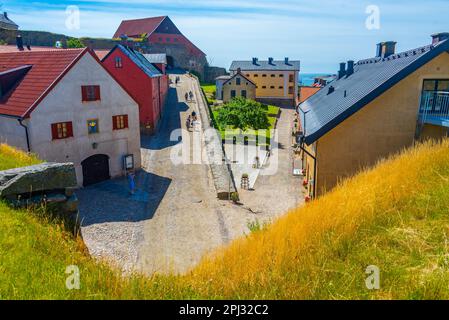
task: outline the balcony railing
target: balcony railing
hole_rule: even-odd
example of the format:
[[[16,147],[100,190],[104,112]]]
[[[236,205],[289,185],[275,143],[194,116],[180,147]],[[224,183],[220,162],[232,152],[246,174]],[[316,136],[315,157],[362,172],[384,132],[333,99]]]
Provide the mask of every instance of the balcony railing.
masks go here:
[[[421,123],[427,123],[449,127],[449,92],[426,91],[428,92],[423,93],[419,114]]]

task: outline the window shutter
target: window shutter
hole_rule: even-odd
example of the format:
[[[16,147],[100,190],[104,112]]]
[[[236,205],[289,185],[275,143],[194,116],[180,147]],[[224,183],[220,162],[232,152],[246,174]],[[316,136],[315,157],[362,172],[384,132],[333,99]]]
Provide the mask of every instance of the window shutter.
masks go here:
[[[72,122],[68,122],[66,123],[67,133],[67,137],[73,137],[73,129]]]
[[[128,115],[124,115],[124,128],[128,128]]]
[[[100,86],[94,86],[95,100],[101,100],[100,93]]]
[[[82,101],[87,101],[87,88],[86,86],[82,86],[81,88],[82,94]]]
[[[52,138],[53,140],[58,139],[58,133],[57,124],[51,124]]]
[[[118,118],[117,116],[113,116],[112,118],[113,126],[113,130],[117,130],[118,129],[117,126],[117,122]]]

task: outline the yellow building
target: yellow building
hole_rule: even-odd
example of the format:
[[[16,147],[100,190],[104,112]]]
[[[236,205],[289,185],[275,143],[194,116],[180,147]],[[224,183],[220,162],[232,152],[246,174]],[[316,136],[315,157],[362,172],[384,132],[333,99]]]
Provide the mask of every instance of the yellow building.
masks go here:
[[[398,54],[395,53],[395,42],[386,42],[378,45],[376,57],[357,62],[349,61],[347,67],[345,63],[341,64],[338,80],[331,83],[301,104],[298,108],[302,129],[300,140],[304,156],[305,181],[311,197],[318,196],[332,189],[339,181],[375,164],[380,160],[413,145],[417,139],[440,138],[448,136],[449,120],[449,32],[433,35],[433,44]]]
[[[261,61],[254,57],[251,61],[234,61],[231,66],[230,69],[232,75],[236,74],[240,69],[242,74],[256,84],[256,100],[263,103],[284,106],[293,106],[297,104],[300,65],[300,61],[291,61],[287,58],[281,61],[274,60],[273,58],[269,58],[268,61]]]
[[[255,100],[256,98],[256,87],[255,83],[254,83],[239,72],[238,72],[232,76],[228,76],[226,79],[223,77],[219,77],[217,81],[223,81],[222,85],[217,85],[217,93],[220,87],[221,92],[216,96],[221,98],[224,103],[228,102],[234,98],[239,97],[243,97],[248,99]]]

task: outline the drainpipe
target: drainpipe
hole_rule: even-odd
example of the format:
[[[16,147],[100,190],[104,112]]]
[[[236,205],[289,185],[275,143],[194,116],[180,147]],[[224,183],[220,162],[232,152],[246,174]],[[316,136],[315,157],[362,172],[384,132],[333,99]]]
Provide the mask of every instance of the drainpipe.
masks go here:
[[[19,118],[18,121],[21,127],[22,126],[25,130],[27,145],[28,152],[31,152],[30,142],[29,137],[28,128],[27,126],[23,124],[23,120],[24,120],[23,118]]]
[[[304,114],[304,122],[303,127],[304,132],[301,138],[300,139],[300,149],[306,154],[312,158],[314,162],[314,171],[313,182],[314,180],[313,189],[313,198],[316,198],[317,184],[317,179],[316,181],[317,173],[317,158],[309,152],[308,152],[304,146],[305,143],[306,127],[305,123],[306,119],[305,114],[310,111],[304,112],[300,106],[298,106],[299,111]],[[316,145],[316,149],[317,151],[317,147]]]

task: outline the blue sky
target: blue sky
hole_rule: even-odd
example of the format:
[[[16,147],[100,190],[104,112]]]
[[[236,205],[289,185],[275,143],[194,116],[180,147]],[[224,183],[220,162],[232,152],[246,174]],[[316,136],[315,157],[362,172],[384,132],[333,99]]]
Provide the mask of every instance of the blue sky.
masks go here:
[[[169,15],[180,30],[208,55],[211,64],[228,68],[232,60],[274,57],[280,59],[287,57],[301,60],[303,73],[325,72],[337,72],[339,62],[370,57],[375,54],[375,44],[381,41],[394,40],[398,42],[398,50],[405,50],[430,43],[430,35],[436,32],[449,31],[449,0],[398,0],[394,1],[380,0],[285,0],[281,1],[269,0],[120,0],[39,1],[9,0],[3,2],[3,10],[9,12],[9,16],[24,30],[43,30],[75,36],[112,37],[121,20],[163,15]],[[77,5],[80,10],[80,30],[70,30],[65,27],[66,15],[65,11],[68,5]],[[366,10],[369,5],[376,5],[380,11],[380,29],[368,30],[364,24],[368,17]]]

